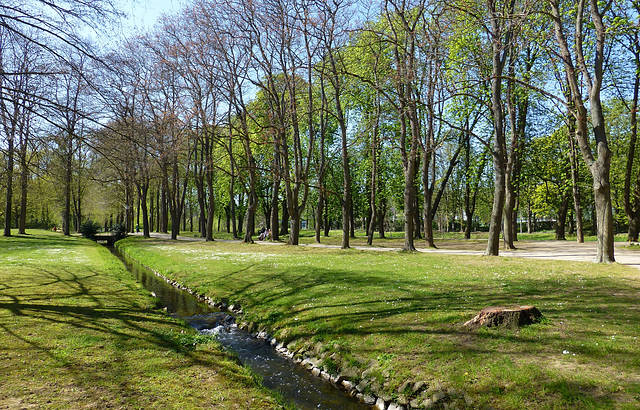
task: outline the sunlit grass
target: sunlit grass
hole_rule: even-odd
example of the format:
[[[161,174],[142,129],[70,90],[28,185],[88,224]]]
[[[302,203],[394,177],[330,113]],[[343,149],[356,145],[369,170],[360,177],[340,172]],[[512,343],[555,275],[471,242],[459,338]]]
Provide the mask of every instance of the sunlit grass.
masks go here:
[[[224,407],[229,403],[235,403],[242,408],[279,408],[278,404],[267,393],[257,386],[252,375],[223,352],[215,340],[201,337],[191,329],[156,310],[154,301],[106,248],[81,238],[66,238],[58,234],[38,231],[30,234],[0,239],[0,408],[185,408]]]
[[[425,381],[432,387],[451,387],[465,391],[474,397],[475,405],[508,408],[634,408],[640,404],[639,352],[640,322],[640,273],[624,266],[509,258],[505,259],[392,252],[375,252],[283,246],[269,247],[218,242],[177,242],[131,238],[118,243],[125,251],[137,259],[201,293],[242,305],[246,320],[268,325],[271,332],[282,341],[301,344],[320,341],[329,346],[339,346],[340,362],[330,364],[340,370],[348,366],[366,367],[373,359],[380,365],[372,373],[372,379],[387,383],[386,390],[394,396],[404,380]],[[484,306],[534,304],[545,316],[545,322],[519,330],[497,329],[470,331],[460,326]]]

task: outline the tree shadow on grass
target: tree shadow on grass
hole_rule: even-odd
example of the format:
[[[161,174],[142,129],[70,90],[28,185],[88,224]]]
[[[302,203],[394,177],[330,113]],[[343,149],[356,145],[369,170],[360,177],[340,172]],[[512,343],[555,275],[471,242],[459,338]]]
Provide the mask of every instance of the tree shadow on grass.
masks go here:
[[[331,341],[336,340],[358,340],[359,353],[373,359],[383,354],[409,355],[439,362],[446,369],[452,363],[463,365],[474,362],[476,366],[488,366],[504,357],[544,369],[570,357],[562,354],[567,349],[576,353],[580,368],[614,368],[623,376],[636,373],[638,361],[633,359],[633,344],[615,345],[610,336],[627,337],[635,335],[640,327],[640,286],[611,277],[568,274],[536,277],[529,275],[502,275],[450,280],[444,270],[442,278],[432,275],[419,276],[387,275],[379,271],[368,272],[336,267],[301,265],[275,269],[270,263],[253,263],[219,275],[213,270],[205,277],[198,277],[203,293],[220,295],[241,302],[250,319],[267,325],[285,342],[295,339]],[[472,331],[459,325],[486,306],[532,304],[538,307],[547,318],[544,323],[517,330],[499,329]],[[535,376],[524,384],[537,390],[535,394],[546,389],[556,392],[561,388]],[[564,403],[571,402],[572,398],[561,395]],[[588,402],[587,393],[577,401]],[[340,351],[348,355],[349,344]],[[364,339],[371,340],[370,344],[359,343]],[[517,365],[507,370],[518,372]],[[562,380],[567,373],[555,377]],[[578,391],[586,386],[576,385]]]
[[[451,342],[459,354],[503,355],[509,354],[532,358],[548,356],[548,351],[560,355],[566,347],[596,362],[616,361],[630,355],[629,347],[607,346],[608,359],[598,353],[595,343],[604,344],[613,332],[629,334],[640,326],[640,294],[637,287],[631,287],[612,278],[599,278],[582,281],[568,280],[567,284],[559,285],[557,280],[545,279],[501,278],[492,286],[464,283],[445,285],[412,279],[363,274],[355,276],[348,270],[299,266],[263,275],[247,275],[247,268],[224,275],[224,288],[229,290],[229,298],[247,301],[247,310],[256,322],[268,324],[273,330],[289,328],[288,338],[329,340],[345,336],[364,337],[375,334],[396,338],[413,334],[428,340],[433,339]],[[459,325],[485,306],[535,304],[547,318],[545,324],[533,326],[525,331],[501,329],[477,332]],[[634,362],[622,360],[618,364],[627,371],[633,371]],[[269,267],[256,264],[250,270],[268,272]],[[601,324],[606,324],[606,332],[599,331]],[[210,286],[215,287],[217,282],[213,279]]]
[[[0,292],[0,350],[6,352],[5,363],[14,363],[10,371],[25,374],[21,379],[30,385],[38,378],[30,373],[33,365],[18,356],[28,357],[51,368],[42,374],[60,373],[44,383],[54,383],[46,394],[58,395],[57,389],[64,389],[70,383],[84,390],[81,399],[100,402],[106,390],[110,405],[130,406],[131,402],[125,400],[127,396],[143,396],[138,379],[148,377],[140,368],[146,364],[127,362],[133,357],[149,360],[173,351],[183,359],[163,361],[163,366],[175,367],[176,372],[202,367],[225,374],[228,379],[250,384],[250,377],[240,374],[234,361],[214,349],[209,356],[194,350],[194,341],[188,335],[192,334],[187,328],[153,309],[153,299],[141,296],[142,290],[133,280],[123,277],[111,277],[111,273],[102,272],[86,269],[82,273],[69,269],[54,270],[46,268],[40,270],[28,269],[17,274],[10,270],[0,270],[0,280],[6,285]],[[26,352],[19,355],[14,352]]]

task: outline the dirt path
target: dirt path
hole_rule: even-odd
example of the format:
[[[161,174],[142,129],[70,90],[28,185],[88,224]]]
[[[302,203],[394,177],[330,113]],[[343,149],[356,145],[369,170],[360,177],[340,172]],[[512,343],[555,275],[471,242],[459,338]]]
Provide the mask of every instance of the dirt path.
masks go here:
[[[517,241],[517,250],[501,250],[499,256],[571,261],[594,261],[596,254],[597,242],[578,243],[570,241]],[[424,248],[419,249],[418,252],[463,255],[472,255],[481,256],[486,246],[486,240],[474,240],[470,241],[454,240],[437,242],[438,249]],[[640,269],[640,246],[630,247],[627,242],[617,242],[615,246],[615,258],[617,263]],[[352,246],[353,249],[376,251],[396,251],[400,248],[390,247],[380,247]],[[285,244],[280,242],[257,241],[256,243],[263,246],[279,246]],[[205,238],[179,236],[177,240],[188,241],[203,241]],[[304,244],[300,246],[332,248],[340,248],[339,246],[318,244]],[[170,234],[151,233],[152,237],[164,239],[170,239]],[[218,240],[224,242],[240,242],[238,241]]]

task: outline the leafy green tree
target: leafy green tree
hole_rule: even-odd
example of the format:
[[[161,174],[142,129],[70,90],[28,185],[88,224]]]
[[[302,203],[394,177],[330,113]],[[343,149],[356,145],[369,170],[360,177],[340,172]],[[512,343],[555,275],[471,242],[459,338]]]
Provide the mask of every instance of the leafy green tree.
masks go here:
[[[573,105],[572,113],[576,119],[576,136],[582,156],[592,175],[598,225],[597,230],[598,244],[596,262],[607,263],[614,261],[614,230],[610,183],[610,167],[612,153],[610,149],[605,128],[605,121],[601,98],[601,92],[603,84],[606,37],[607,30],[604,23],[604,15],[607,9],[596,0],[579,0],[575,8],[572,4],[570,9],[562,8],[558,0],[549,0],[550,14],[553,20],[556,38],[568,81]],[[575,25],[575,48],[571,49],[565,27],[565,15],[569,14]],[[587,110],[578,77],[581,74],[587,86],[590,116],[587,115]],[[595,142],[595,154],[590,143],[588,121],[590,122]],[[585,44],[592,44],[593,60],[586,57]],[[593,25],[593,32],[586,30],[585,25]]]

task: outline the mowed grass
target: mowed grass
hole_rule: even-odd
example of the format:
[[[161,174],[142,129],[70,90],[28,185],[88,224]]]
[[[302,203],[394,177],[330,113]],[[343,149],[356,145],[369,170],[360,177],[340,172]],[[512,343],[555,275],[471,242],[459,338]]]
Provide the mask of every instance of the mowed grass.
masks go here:
[[[472,257],[417,253],[360,251],[283,246],[262,246],[217,242],[210,243],[128,238],[117,244],[136,259],[203,294],[242,304],[246,320],[266,325],[279,340],[300,345],[322,342],[325,347],[337,353],[326,367],[341,371],[348,367],[373,368],[369,382],[382,384],[389,396],[397,398],[408,392],[397,392],[405,381],[425,381],[431,390],[454,388],[468,393],[474,400],[470,407],[490,406],[501,409],[586,408],[639,408],[640,397],[640,272],[624,266],[509,258]],[[514,305],[536,305],[546,318],[542,323],[515,330],[503,329],[468,330],[460,325],[485,306]]]
[[[486,249],[488,236],[488,232],[473,232],[469,240],[464,240],[464,234],[460,232],[450,232],[434,231],[434,241],[437,247],[446,248],[476,250],[482,250]],[[381,238],[375,232],[371,247],[381,247],[402,248],[404,244],[404,232],[385,232],[385,238]],[[529,234],[525,233],[519,233],[517,238],[521,241],[550,241],[555,240],[555,232],[545,231],[547,232],[537,232]],[[341,245],[342,237],[342,231],[332,230],[328,236],[321,236],[320,240],[322,244],[333,245]],[[355,231],[355,238],[350,237],[350,246],[367,246],[367,240],[366,233],[362,231]],[[299,243],[310,244],[315,243],[315,231],[306,230],[301,232]],[[415,239],[414,244],[417,249],[427,248],[425,239]],[[622,242],[627,240],[627,233],[616,234],[614,240],[617,242]],[[584,239],[588,242],[597,241],[597,236],[585,235]],[[576,236],[566,234],[566,240],[570,242],[576,240]],[[286,241],[289,237],[285,235],[281,240]],[[518,241],[515,246],[518,247]]]
[[[472,232],[470,240],[464,240],[464,234],[460,232],[450,232],[434,231],[434,241],[437,247],[448,249],[471,250],[485,251],[487,244],[488,232]],[[397,248],[402,248],[404,244],[404,232],[385,232],[385,238],[381,238],[375,232],[371,247],[376,248],[382,247]],[[530,233],[518,233],[519,242],[515,242],[516,247],[523,242],[540,241],[555,241],[555,233],[551,231]],[[322,245],[340,246],[342,241],[342,230],[331,230],[328,236],[321,236],[320,241]],[[356,230],[355,237],[350,237],[350,246],[367,247],[366,231]],[[315,244],[315,230],[302,230],[299,239],[300,244]],[[233,240],[233,235],[230,233],[214,231],[214,239]],[[189,238],[201,238],[200,232],[181,231],[180,235]],[[614,236],[614,242],[627,242],[627,233],[619,233]],[[415,239],[414,244],[416,248],[421,249],[427,248],[426,241],[422,239]],[[586,242],[597,242],[597,236],[585,234],[584,238]],[[566,242],[575,242],[577,236],[566,234]],[[280,242],[288,242],[288,233],[280,236]],[[258,240],[258,235],[254,235],[254,241]]]
[[[105,248],[86,239],[65,237],[43,231],[34,231],[27,235],[0,238],[0,408],[154,408],[158,409],[221,408],[260,409],[281,407],[256,382],[250,373],[222,351],[218,343],[208,337],[199,336],[196,332],[159,311],[154,300],[132,277],[120,261]]]

